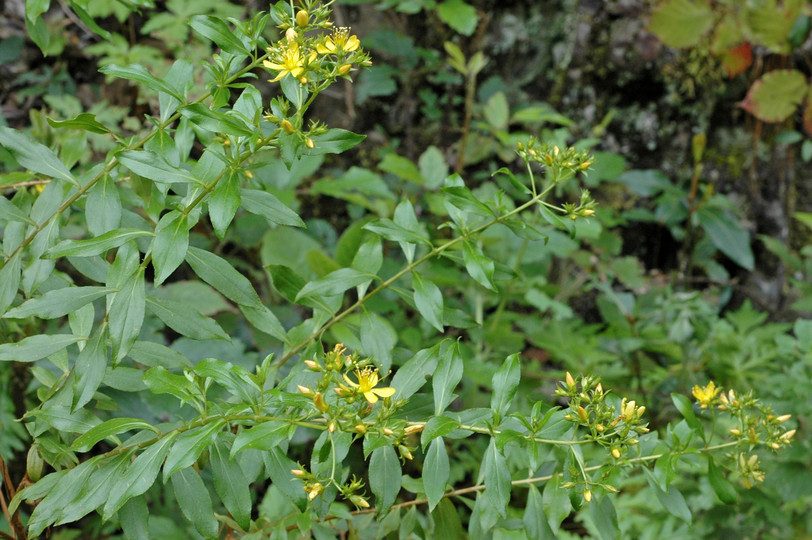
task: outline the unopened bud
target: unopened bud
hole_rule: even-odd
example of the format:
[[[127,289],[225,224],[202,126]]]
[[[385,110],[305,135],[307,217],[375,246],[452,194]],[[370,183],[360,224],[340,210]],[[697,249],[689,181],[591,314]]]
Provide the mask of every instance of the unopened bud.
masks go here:
[[[748,432],[748,437],[751,443],[756,444],[757,442],[757,438],[755,430],[752,426]]]
[[[587,170],[590,167],[592,163],[591,159],[590,161],[583,162],[580,166],[580,169],[583,171]]]
[[[611,452],[612,456],[616,459],[619,459],[621,455],[619,449],[615,448],[613,448]]]
[[[293,475],[299,478],[301,478],[305,476],[306,474],[303,470],[299,469],[292,469],[291,472]]]
[[[576,384],[574,379],[570,373],[571,372],[566,372],[566,374],[565,378],[568,388],[573,389],[575,388]]]
[[[40,455],[37,444],[33,444],[29,449],[26,458],[26,473],[30,482],[37,482],[41,478],[45,462]]]
[[[601,424],[596,424],[595,429],[599,432],[603,432],[605,429],[605,427]]]
[[[790,419],[792,415],[790,414],[784,414],[786,415],[782,415],[776,418],[777,423],[783,423],[789,420]]]
[[[589,217],[595,214],[595,210],[591,209],[585,209],[581,211],[581,215],[584,217]]]
[[[327,411],[328,407],[325,401],[323,396],[320,392],[316,392],[313,396],[313,402],[317,409],[321,412]]]
[[[305,143],[307,147],[307,148],[311,149],[315,148],[315,143],[312,138],[308,138]]]
[[[311,501],[315,499],[324,489],[322,485],[318,482],[309,487],[310,489],[305,488],[308,494],[308,499]]]
[[[581,406],[579,406],[576,411],[581,421],[588,424],[589,416],[586,410]]]
[[[295,132],[295,129],[293,125],[289,120],[286,119],[281,122],[281,126],[283,130],[286,134],[291,134]]]
[[[392,429],[388,428],[383,428],[383,430],[382,430],[385,435],[390,436],[394,435],[394,431]]]
[[[735,428],[729,430],[729,433],[736,437],[740,436],[741,434],[740,430]]]
[[[295,41],[298,36],[297,32],[291,27],[286,30],[285,35],[286,40],[290,43],[291,42]]]
[[[409,449],[406,447],[401,445],[398,447],[400,455],[405,459],[408,460],[412,460],[413,456]]]
[[[587,489],[583,492],[583,495],[584,499],[587,503],[591,502],[592,498],[592,494],[591,490]]]
[[[340,66],[338,70],[338,74],[342,76],[345,75],[350,72],[352,67],[351,64],[344,64]]]
[[[336,431],[337,427],[336,423],[333,420],[328,426],[328,430],[330,433],[334,433]]]
[[[306,395],[311,395],[313,391],[308,388],[301,385],[297,385],[298,390],[303,394]]]
[[[358,495],[351,495],[349,498],[352,503],[359,507],[364,508],[369,508],[370,506],[369,502],[365,499],[362,497]]]
[[[788,431],[781,435],[781,439],[788,441],[793,437],[797,430],[793,429]]]
[[[300,84],[305,85],[309,82],[309,81],[306,76],[302,75],[299,79]]]
[[[646,410],[646,407],[644,406],[640,406],[637,410],[637,416],[638,418],[642,417],[642,416]]]
[[[777,443],[771,443],[770,446],[772,449],[777,450],[781,448],[781,445]]]
[[[410,435],[422,432],[424,430],[425,426],[424,424],[418,424],[414,425],[411,425],[406,427],[404,431],[405,435]]]
[[[355,432],[362,435],[366,433],[368,431],[367,430],[364,424],[357,424],[354,428]]]
[[[321,366],[316,362],[312,360],[305,360],[304,363],[310,370],[315,371],[321,371]]]
[[[299,27],[304,27],[308,25],[309,21],[309,16],[308,12],[304,10],[301,10],[297,12],[295,17],[296,23]]]

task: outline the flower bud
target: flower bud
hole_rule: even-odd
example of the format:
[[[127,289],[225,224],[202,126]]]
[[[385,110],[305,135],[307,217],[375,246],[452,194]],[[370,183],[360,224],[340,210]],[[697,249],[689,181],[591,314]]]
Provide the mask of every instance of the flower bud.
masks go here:
[[[621,455],[619,449],[615,448],[613,448],[611,452],[612,456],[616,459],[619,459]]]
[[[576,384],[574,379],[570,373],[571,372],[566,372],[566,374],[565,378],[568,388],[573,389],[575,388]]]
[[[327,411],[328,407],[325,401],[323,396],[320,392],[316,392],[313,396],[313,402],[317,409],[321,412]]]
[[[286,119],[281,122],[281,127],[285,133],[290,134],[294,133],[295,129],[293,125],[289,120]]]
[[[315,148],[315,143],[312,138],[308,138],[305,143],[307,147],[307,148],[311,149]]]
[[[409,449],[407,447],[400,445],[398,448],[400,454],[404,459],[408,460],[412,460],[413,456]]]
[[[297,385],[298,390],[303,394],[307,396],[312,394],[312,391],[308,388],[301,385]]]
[[[300,84],[305,85],[309,82],[309,81],[306,76],[302,75],[299,79]]]
[[[583,492],[583,495],[584,499],[587,503],[591,502],[592,498],[592,494],[591,490],[587,489]]]
[[[367,427],[363,424],[358,424],[354,427],[354,431],[359,434],[364,435],[367,431]]]
[[[321,371],[321,367],[319,364],[312,360],[307,360],[303,362],[305,363],[305,364],[310,370],[315,371]]]
[[[589,419],[589,416],[586,410],[581,406],[579,406],[576,411],[580,420],[585,423],[588,423]]]
[[[291,27],[286,30],[285,35],[286,40],[290,43],[291,42],[295,41],[298,36],[297,32]]]
[[[596,424],[595,429],[599,432],[603,432],[605,429],[605,427],[601,424]]]
[[[338,73],[340,76],[344,76],[350,72],[352,67],[351,64],[342,64],[338,69]]]
[[[789,441],[793,437],[797,430],[793,429],[788,431],[783,434],[782,434],[780,438],[786,441]]]
[[[309,21],[309,15],[307,11],[303,10],[299,10],[296,14],[295,18],[296,24],[300,27],[304,27],[308,25]]]
[[[299,478],[301,478],[305,476],[306,474],[303,470],[299,469],[292,469],[291,472],[293,475]]]
[[[424,430],[425,426],[424,424],[418,424],[414,425],[411,425],[406,427],[404,431],[405,435],[410,435],[422,432]]]
[[[383,430],[384,435],[390,436],[394,435],[394,431],[392,429],[388,428],[383,428],[382,432]]]
[[[361,496],[353,494],[349,497],[350,501],[358,507],[365,508],[369,508],[370,506],[369,502]]]
[[[335,422],[333,421],[332,420],[328,426],[328,430],[330,433],[334,433],[336,431],[337,427]]]
[[[784,414],[786,415],[782,415],[776,418],[777,423],[783,423],[789,420],[790,419],[792,415],[790,414]]]
[[[317,483],[313,484],[309,489],[305,486],[305,490],[308,494],[308,499],[311,501],[315,499],[322,492],[324,488],[323,488],[322,484],[317,482]]]
[[[740,430],[733,428],[735,429],[730,429],[729,432],[732,435],[736,437],[740,436],[741,434]]]

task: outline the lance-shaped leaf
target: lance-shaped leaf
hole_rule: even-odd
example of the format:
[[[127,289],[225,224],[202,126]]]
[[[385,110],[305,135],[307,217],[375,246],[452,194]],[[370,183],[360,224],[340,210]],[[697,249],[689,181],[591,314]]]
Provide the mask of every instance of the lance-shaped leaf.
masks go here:
[[[156,77],[139,64],[133,64],[126,66],[120,66],[113,64],[101,67],[99,71],[105,74],[121,78],[138,81],[156,92],[162,92],[167,93],[181,102],[184,102],[184,96],[174,88],[162,80]]]
[[[440,416],[445,409],[456,396],[452,392],[462,378],[463,370],[463,361],[459,349],[459,345],[456,341],[454,344],[446,348],[439,361],[436,370],[433,375],[432,381],[435,410],[435,416]]]
[[[79,187],[79,183],[53,151],[36,141],[28,135],[7,127],[0,127],[0,145],[8,149],[21,165],[33,171],[49,177],[66,181]]]
[[[178,183],[203,185],[202,181],[194,176],[191,172],[179,167],[174,167],[168,163],[160,156],[152,152],[144,150],[140,151],[130,150],[119,153],[118,159],[121,163],[136,174],[154,181],[160,184],[169,184]]]
[[[505,517],[507,505],[510,497],[511,479],[506,459],[498,449],[496,443],[496,439],[491,439],[490,443],[485,453],[480,474],[484,479],[485,490],[484,496],[492,507],[498,512],[500,516]]]
[[[34,316],[45,319],[55,319],[76,311],[85,305],[112,292],[117,292],[114,288],[89,286],[85,287],[69,287],[49,291],[37,298],[30,299],[19,306],[10,310],[5,314],[3,318],[23,318]]]
[[[250,51],[248,47],[241,41],[236,33],[222,20],[216,17],[208,15],[196,15],[189,20],[189,25],[198,33],[214,42],[219,47],[226,52],[237,55],[247,55]]]
[[[517,391],[521,376],[519,355],[517,353],[508,357],[500,368],[494,375],[492,379],[492,384],[493,392],[491,398],[491,409],[494,411],[495,421],[498,424],[507,412]],[[499,419],[496,418],[498,414]]]
[[[150,446],[137,457],[118,481],[110,486],[109,496],[102,512],[102,519],[108,520],[131,498],[143,494],[152,486],[169,451],[178,433],[172,432]]]
[[[94,114],[86,113],[81,113],[74,118],[74,119],[62,121],[56,121],[48,117],[47,120],[52,127],[59,128],[78,129],[94,133],[101,134],[111,133],[110,129],[105,126],[96,120]]]
[[[73,451],[86,452],[92,448],[98,442],[105,439],[128,431],[148,429],[160,435],[159,430],[144,420],[135,418],[113,418],[94,427],[79,437],[72,443],[71,448]]]
[[[155,269],[154,283],[157,288],[183,261],[189,244],[189,223],[188,216],[176,211],[172,211],[162,216],[156,227],[152,247],[152,262]]]
[[[211,446],[217,435],[225,423],[225,419],[217,419],[204,425],[193,428],[179,436],[166,457],[163,476],[165,482],[175,471],[191,466],[198,458],[203,451]]]
[[[259,307],[263,306],[251,283],[230,264],[224,259],[209,251],[189,246],[186,256],[186,260],[199,277],[229,299],[240,305]]]
[[[218,440],[211,447],[210,456],[215,490],[226,508],[238,524],[245,530],[249,530],[251,513],[251,498],[249,484],[238,461],[230,461],[228,451],[222,441]]]
[[[424,279],[418,272],[412,270],[412,286],[414,290],[414,298],[415,306],[422,317],[440,332],[444,331],[443,320],[443,297],[441,291],[432,281]]]
[[[374,450],[370,458],[369,473],[369,483],[371,491],[376,497],[376,509],[381,513],[385,512],[394,502],[401,488],[402,480],[402,469],[395,450],[392,446],[385,446]]]
[[[447,453],[444,440],[441,436],[432,440],[427,451],[422,474],[424,489],[425,489],[430,511],[432,511],[442,498],[445,492],[450,473],[449,459]]]
[[[86,340],[84,336],[76,336],[68,334],[62,334],[44,335],[40,335],[30,336],[15,343],[8,343],[0,345],[0,361],[32,362],[51,355],[59,351],[76,342]]]
[[[104,322],[95,331],[90,341],[82,350],[76,360],[73,371],[75,378],[73,384],[73,396],[71,408],[73,412],[83,406],[91,400],[104,377],[107,364],[107,349],[108,327]]]
[[[111,303],[108,314],[109,327],[112,346],[114,365],[121,361],[127,354],[140,333],[144,318],[145,310],[145,290],[144,271],[140,267],[123,284]]]
[[[197,310],[185,303],[166,298],[151,296],[146,299],[146,308],[168,326],[180,334],[189,337],[202,340],[211,339],[219,339],[230,340],[229,336],[214,319],[202,315]]]
[[[139,229],[127,228],[122,228],[113,230],[99,236],[90,239],[82,240],[66,240],[47,250],[43,256],[45,258],[59,258],[67,256],[80,257],[86,257],[98,255],[112,249],[120,246],[131,240],[145,236],[153,236],[152,232]]]
[[[296,297],[297,301],[303,297],[318,296],[331,296],[344,293],[347,290],[356,286],[374,279],[376,275],[359,271],[352,268],[342,268],[332,272],[317,280],[307,283],[299,292]]]
[[[272,223],[285,226],[301,227],[305,227],[305,223],[301,219],[296,213],[285,205],[276,197],[268,192],[251,189],[241,189],[240,194],[243,207],[249,212],[263,217]]]
[[[204,538],[211,539],[218,538],[219,525],[212,508],[212,501],[207,488],[197,472],[191,466],[176,472],[171,476],[171,480],[175,495],[182,512],[186,518]]]

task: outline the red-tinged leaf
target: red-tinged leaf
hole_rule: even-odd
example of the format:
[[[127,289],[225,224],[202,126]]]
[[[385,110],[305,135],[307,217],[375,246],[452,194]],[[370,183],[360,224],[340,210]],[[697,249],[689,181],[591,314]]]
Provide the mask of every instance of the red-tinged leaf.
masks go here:
[[[790,117],[801,103],[808,91],[808,85],[805,77],[799,70],[777,70],[767,73],[752,85],[745,98],[739,105],[762,121],[770,123],[774,123],[783,121]]]
[[[729,78],[732,78],[748,69],[752,63],[752,49],[750,44],[746,42],[731,48],[723,52],[720,57],[721,62]]]

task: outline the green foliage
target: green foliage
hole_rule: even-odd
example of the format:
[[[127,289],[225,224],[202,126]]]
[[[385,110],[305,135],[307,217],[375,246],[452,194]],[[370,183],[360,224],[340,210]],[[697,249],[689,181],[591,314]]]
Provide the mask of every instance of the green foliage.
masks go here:
[[[298,537],[568,537],[572,520],[597,538],[652,537],[667,529],[687,537],[721,537],[749,511],[773,508],[758,532],[800,530],[779,515],[804,516],[809,442],[793,430],[812,414],[803,396],[812,382],[812,324],[772,322],[749,304],[729,309],[732,264],[751,271],[757,262],[736,206],[702,177],[704,138],[694,139],[694,175],[687,187],[654,170],[626,170],[624,157],[591,150],[600,139],[580,139],[576,123],[546,103],[518,103],[509,89],[476,83],[491,61],[454,43],[474,34],[484,15],[464,1],[381,1],[378,7],[435,16],[444,27],[443,53],[405,37],[370,39],[399,66],[422,70],[458,108],[442,121],[461,124],[452,144],[436,139],[414,154],[394,144],[369,158],[353,153],[365,136],[320,123],[311,108],[333,84],[371,66],[369,57],[349,29],[330,29],[329,7],[307,0],[297,7],[282,1],[245,22],[231,4],[170,2],[141,29],[162,38],[178,59],[169,65],[154,47],[141,49],[97,26],[92,17],[110,13],[121,19],[150,3],[69,3],[81,20],[106,40],[94,45],[104,75],[129,82],[157,115],[127,120],[106,106],[88,113],[69,99],[51,99],[54,118],[36,112],[30,133],[0,126],[4,196],[0,198],[3,264],[0,270],[0,464],[17,462],[25,447],[27,483],[0,481],[10,536],[35,537],[44,532],[115,537],[293,538]],[[629,230],[654,224],[682,243],[673,279],[659,280],[622,245]],[[791,268],[799,309],[809,309],[812,252],[794,252],[767,236],[761,241]],[[410,73],[376,61],[359,82],[358,103],[412,84]],[[652,22],[653,31],[675,16],[700,36],[710,30],[704,2],[667,2]],[[49,2],[28,2],[27,21],[32,37],[45,52],[58,41],[42,20]],[[622,189],[632,203],[599,207],[581,181],[600,194]],[[444,117],[433,88],[419,95],[429,125]],[[711,283],[697,291],[679,280],[700,273]],[[275,94],[269,99],[255,72],[265,69]],[[812,226],[808,213],[797,213],[798,222]],[[779,481],[800,478],[782,493]]]

